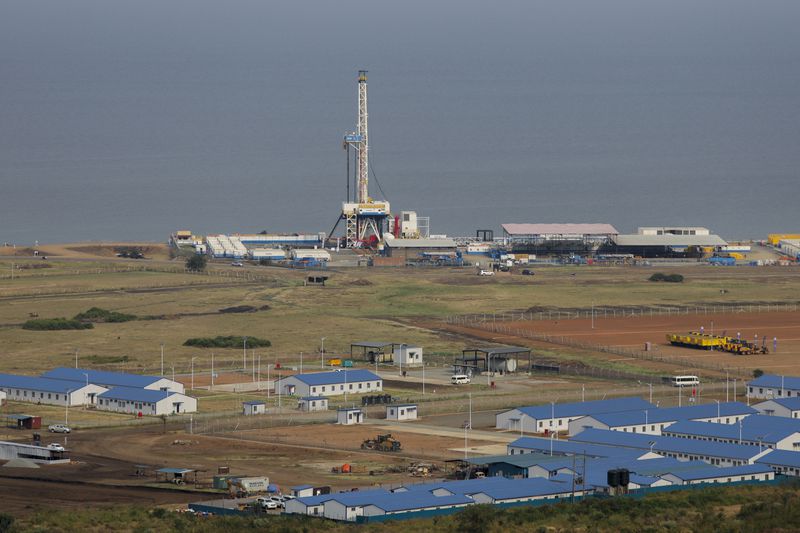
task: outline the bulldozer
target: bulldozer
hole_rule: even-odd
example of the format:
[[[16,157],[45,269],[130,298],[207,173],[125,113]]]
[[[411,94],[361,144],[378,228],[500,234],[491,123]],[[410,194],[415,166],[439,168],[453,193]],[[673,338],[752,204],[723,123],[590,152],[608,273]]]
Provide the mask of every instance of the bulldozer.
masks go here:
[[[401,443],[390,434],[380,434],[374,439],[367,439],[362,442],[361,449],[388,452],[401,451]]]

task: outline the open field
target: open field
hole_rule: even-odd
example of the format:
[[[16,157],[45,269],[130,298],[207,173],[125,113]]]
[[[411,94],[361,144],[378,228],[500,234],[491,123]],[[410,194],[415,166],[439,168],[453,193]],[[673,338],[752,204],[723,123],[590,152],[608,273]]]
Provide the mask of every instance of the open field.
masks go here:
[[[406,482],[408,474],[386,472],[416,459],[435,462],[463,456],[461,429],[472,397],[475,430],[469,446],[471,452],[495,453],[514,435],[491,431],[496,410],[518,405],[603,398],[612,395],[648,395],[648,384],[587,376],[481,376],[466,388],[448,385],[451,361],[463,348],[478,343],[524,344],[533,347],[535,359],[577,363],[590,367],[656,375],[677,368],[601,352],[448,324],[447,316],[486,313],[504,314],[598,307],[800,302],[800,272],[793,268],[711,268],[696,266],[668,269],[687,277],[680,285],[647,282],[652,268],[560,267],[538,268],[532,277],[500,273],[492,278],[477,277],[472,269],[372,269],[330,270],[327,287],[305,287],[303,271],[251,266],[239,269],[219,262],[210,267],[214,275],[183,273],[180,262],[112,260],[107,248],[71,250],[63,258],[50,257],[47,268],[20,269],[11,280],[11,264],[36,262],[22,256],[0,259],[0,371],[33,374],[58,366],[82,366],[156,374],[161,373],[160,344],[164,342],[164,371],[190,386],[192,369],[201,412],[167,422],[78,408],[69,409],[69,422],[79,429],[66,440],[78,462],[74,465],[22,471],[0,468],[0,486],[26,490],[32,477],[43,478],[49,505],[74,508],[73,492],[57,497],[69,482],[84,481],[86,500],[99,505],[132,501],[164,504],[197,499],[197,495],[149,488],[155,480],[132,477],[133,464],[198,468],[205,480],[225,464],[236,474],[266,475],[282,486],[308,481],[340,488]],[[594,331],[587,319],[503,321],[505,325],[611,346],[634,348],[653,341],[659,353],[685,359],[703,359],[792,373],[800,347],[797,314],[772,313],[625,319],[596,316]],[[253,362],[261,369],[255,380],[275,378],[277,362],[285,375],[303,363],[306,373],[319,369],[322,336],[327,358],[349,355],[349,342],[366,340],[404,342],[424,346],[428,389],[423,396],[419,369],[402,376],[396,367],[380,365],[389,395],[419,404],[422,420],[407,426],[387,424],[378,405],[368,409],[369,424],[357,428],[331,425],[335,412],[307,415],[296,412],[294,400],[285,398],[280,414],[246,418],[240,415],[243,400],[266,399],[265,391],[253,390]],[[666,331],[709,328],[712,319],[716,330],[741,331],[745,338],[755,333],[779,338],[779,353],[749,358],[663,346]],[[35,314],[40,318],[71,317],[94,306],[136,315],[139,320],[111,324],[97,323],[93,329],[76,331],[26,331],[19,326]],[[219,335],[256,336],[272,341],[269,349],[205,349],[182,346],[187,338]],[[360,441],[386,431],[397,435],[405,450],[395,455],[361,451]],[[4,411],[41,415],[45,424],[64,421],[63,408],[11,402]],[[656,385],[653,400],[672,406],[674,390]],[[361,471],[345,477],[330,472],[331,467],[348,462]],[[709,384],[707,395],[725,396],[724,383]],[[27,440],[28,434],[5,429],[6,438]],[[31,510],[21,497],[12,507],[28,514]],[[233,306],[250,306],[252,312],[223,312]],[[209,391],[212,352],[216,387]],[[272,395],[267,404],[276,412],[277,400]],[[344,405],[343,398],[334,398],[331,406]]]
[[[551,321],[520,321],[507,323],[510,327],[568,337],[600,345],[643,349],[645,342],[652,342],[654,351],[662,355],[679,360],[686,359],[699,359],[726,365],[753,369],[760,368],[767,372],[800,375],[800,312],[774,312],[694,315],[622,318],[595,318],[593,330],[590,319]],[[741,338],[752,342],[756,335],[761,346],[763,335],[767,337],[767,346],[771,354],[742,356],[724,352],[699,350],[669,345],[665,337],[667,333],[684,333],[690,331],[699,331],[702,325],[706,333],[711,333],[712,324],[716,335],[725,332],[729,337],[741,332]],[[773,353],[773,338],[778,338],[778,351]]]

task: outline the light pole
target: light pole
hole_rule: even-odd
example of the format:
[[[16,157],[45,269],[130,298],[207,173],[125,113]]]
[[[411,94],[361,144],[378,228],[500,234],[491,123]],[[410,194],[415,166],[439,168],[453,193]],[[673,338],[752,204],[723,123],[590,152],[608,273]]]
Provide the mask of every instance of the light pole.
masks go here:
[[[86,388],[88,388],[89,384],[89,377],[88,373],[81,373],[85,376],[86,380]],[[86,407],[88,402],[87,401],[87,392],[85,388],[84,391],[84,407]]]
[[[213,391],[215,375],[214,374],[214,353],[212,350],[211,357],[211,388]]]
[[[304,373],[303,372],[303,353],[301,350],[300,355],[300,374]]]
[[[591,310],[591,329],[594,329],[594,314],[595,316],[594,309],[594,301],[592,301]]]
[[[553,439],[555,434],[551,432],[550,437],[550,455],[552,458],[553,454]]]
[[[197,357],[192,357],[191,360],[191,390],[194,390],[194,362]]]
[[[738,442],[741,446],[742,442],[742,419],[739,419],[738,423],[739,429],[739,442]]]
[[[321,369],[325,370],[324,369],[324,342],[326,339],[326,337],[321,337],[320,357],[321,359]],[[377,368],[377,358],[376,360],[376,370]]]
[[[259,354],[257,361],[257,391],[260,391],[261,384],[260,367],[260,356]]]
[[[652,383],[648,383],[649,389],[649,401],[652,405],[653,397],[653,385]]]
[[[555,401],[551,401],[551,425],[557,428],[555,421],[554,410]]]
[[[65,399],[65,426],[68,426],[68,410],[73,390],[67,390],[67,393]]]
[[[162,341],[160,344],[161,365],[161,377],[164,377],[164,344]]]
[[[729,402],[729,372],[727,368],[726,371],[726,402]]]
[[[585,402],[585,385],[582,384],[582,402]]]
[[[525,414],[523,413],[522,412],[519,420],[520,428],[520,437],[524,436],[523,435],[524,418]]]
[[[425,364],[423,361],[422,366],[422,394],[425,395]]]
[[[468,423],[470,430],[472,427],[472,395],[473,394],[469,393],[469,423]]]
[[[246,347],[247,337],[243,335],[243,370],[246,370]]]
[[[269,400],[270,396],[270,371],[271,365],[269,364],[267,364],[267,371],[268,375],[267,384],[267,397]]]
[[[717,423],[720,423],[721,421],[720,408],[720,401],[715,399],[714,401],[716,402],[717,406]]]
[[[252,373],[252,381],[255,382],[256,378],[256,373],[255,362],[256,358],[255,351],[251,350],[252,363],[251,367]]]

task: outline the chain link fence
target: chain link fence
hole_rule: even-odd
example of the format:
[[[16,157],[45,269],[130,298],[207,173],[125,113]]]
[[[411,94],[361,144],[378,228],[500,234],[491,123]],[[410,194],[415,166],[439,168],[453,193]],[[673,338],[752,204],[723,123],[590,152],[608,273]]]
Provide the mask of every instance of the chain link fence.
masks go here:
[[[692,315],[707,315],[753,313],[782,312],[797,312],[800,307],[797,303],[749,303],[747,304],[727,304],[671,306],[600,306],[590,309],[580,308],[570,309],[558,308],[522,311],[512,311],[489,313],[479,313],[463,315],[450,315],[444,318],[446,323],[456,325],[465,325],[492,322],[563,320],[577,319],[626,318]]]

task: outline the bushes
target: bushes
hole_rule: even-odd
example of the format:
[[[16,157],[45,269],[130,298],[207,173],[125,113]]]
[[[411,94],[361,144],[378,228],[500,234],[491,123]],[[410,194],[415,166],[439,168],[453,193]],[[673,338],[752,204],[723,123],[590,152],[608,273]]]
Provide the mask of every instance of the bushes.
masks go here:
[[[96,307],[93,307],[85,312],[75,315],[74,319],[85,322],[106,323],[118,323],[136,320],[137,316],[131,314],[127,314],[114,311],[111,311]]]
[[[243,348],[245,345],[244,339],[246,338],[246,346],[251,348],[266,347],[271,346],[271,341],[255,337],[233,336],[218,336],[213,338],[209,337],[191,338],[184,342],[184,346],[189,346],[205,348]]]
[[[202,271],[206,269],[207,263],[207,256],[203,255],[194,254],[186,260],[185,266],[187,270],[192,271]]]
[[[42,331],[65,330],[74,330],[91,329],[94,327],[92,323],[83,322],[75,319],[69,319],[61,317],[60,318],[44,319],[34,319],[26,321],[21,327],[26,330]]]
[[[665,273],[655,273],[649,277],[649,281],[654,282],[662,282],[679,283],[684,281],[684,277],[679,274],[663,274]]]

